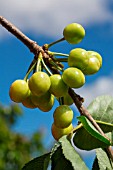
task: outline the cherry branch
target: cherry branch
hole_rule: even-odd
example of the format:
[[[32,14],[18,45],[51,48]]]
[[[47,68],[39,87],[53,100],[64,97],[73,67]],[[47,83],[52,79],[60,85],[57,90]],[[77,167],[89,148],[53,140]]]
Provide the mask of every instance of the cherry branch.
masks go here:
[[[46,48],[45,50],[43,45],[43,47],[39,46],[36,42],[30,39],[24,34],[16,27],[10,22],[4,18],[5,17],[0,16],[0,24],[5,28],[11,33],[15,36],[28,47],[31,52],[34,53],[35,56],[38,56],[39,52],[41,52],[44,58],[49,58],[49,56],[47,52],[46,53]],[[86,116],[93,125],[100,133],[102,135],[105,137],[106,137],[103,131],[102,130],[93,118],[88,111],[83,105],[82,102],[83,104],[83,98],[82,98],[77,94],[70,88],[69,89],[69,94],[72,98],[81,115],[82,115]],[[113,151],[111,146],[110,145],[107,149],[107,151],[109,155],[113,162]]]
[[[68,92],[72,99],[73,99],[74,103],[79,111],[81,115],[83,115],[88,118],[88,119],[92,124],[98,131],[101,135],[108,139],[100,127],[96,122],[88,111],[83,105],[82,102],[83,104],[83,98],[77,94],[75,93],[73,89],[72,90],[70,87]],[[111,146],[108,146],[110,147],[106,147],[108,148],[106,149],[112,161],[113,161],[113,151]]]
[[[96,122],[88,111],[83,105],[82,102],[83,104],[83,98],[82,98],[77,94],[73,91],[75,90],[72,90],[70,87],[69,89],[69,93],[75,104],[79,111],[81,115],[83,115],[88,118],[93,125],[98,131],[100,134],[101,132],[101,135],[105,136],[104,132],[102,130]]]
[[[24,44],[28,47],[31,52],[35,54],[35,56],[40,52],[42,52],[42,54],[45,58],[49,58],[48,54],[46,53],[45,52],[42,47],[41,47],[34,41],[30,39],[24,34],[16,27],[10,22],[2,16],[0,16],[0,24],[5,28],[22,42],[24,43],[22,44]]]

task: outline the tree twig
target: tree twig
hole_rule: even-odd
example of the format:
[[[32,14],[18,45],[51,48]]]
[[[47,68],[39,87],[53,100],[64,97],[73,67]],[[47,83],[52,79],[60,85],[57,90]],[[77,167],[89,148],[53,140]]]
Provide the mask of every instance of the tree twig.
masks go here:
[[[42,47],[40,46],[34,41],[30,39],[24,34],[15,26],[10,22],[2,16],[0,16],[0,24],[5,28],[11,33],[15,36],[28,47],[31,52],[35,54],[35,56],[40,52],[42,52],[43,56],[46,58],[50,57],[44,52],[44,51]]]
[[[92,124],[98,131],[101,135],[108,139],[102,130],[93,118],[88,111],[83,105],[83,100],[79,95],[75,93],[73,89],[69,88],[69,91],[68,92],[71,97],[73,100],[81,115],[83,115],[88,118],[88,119]],[[111,146],[108,146],[110,147],[106,147],[108,148],[106,149],[112,161],[113,161],[113,151]]]

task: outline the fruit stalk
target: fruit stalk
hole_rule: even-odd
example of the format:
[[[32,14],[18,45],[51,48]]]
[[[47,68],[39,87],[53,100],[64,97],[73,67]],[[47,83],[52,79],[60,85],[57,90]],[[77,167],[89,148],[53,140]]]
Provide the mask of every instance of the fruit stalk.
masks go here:
[[[42,64],[47,73],[51,76],[53,74],[51,72],[46,65],[42,57]]]
[[[56,52],[54,52],[48,51],[48,54],[56,56],[60,56],[69,57],[69,55],[67,54]]]
[[[34,59],[31,64],[30,67],[29,67],[27,72],[24,78],[25,81],[27,81],[29,75],[34,68],[35,68],[36,64],[36,60]]]
[[[48,49],[49,48],[55,44],[59,43],[60,42],[65,40],[64,37],[60,39],[49,44],[46,44],[46,48]]]

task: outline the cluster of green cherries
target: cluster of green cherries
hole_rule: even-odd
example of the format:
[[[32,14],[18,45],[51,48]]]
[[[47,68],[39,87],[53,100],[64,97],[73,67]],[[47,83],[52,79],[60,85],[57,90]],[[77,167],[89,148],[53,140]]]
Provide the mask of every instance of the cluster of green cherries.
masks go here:
[[[45,60],[42,53],[40,51],[36,61],[36,58],[28,70],[24,79],[20,79],[13,82],[10,88],[9,93],[11,100],[17,103],[22,103],[25,107],[33,109],[34,108],[38,108],[44,112],[47,112],[51,110],[54,104],[55,97],[59,102],[60,105],[54,110],[53,117],[54,121],[51,129],[53,137],[57,140],[64,135],[68,135],[73,129],[72,121],[73,119],[73,112],[70,107],[73,103],[72,99],[68,93],[69,88],[78,88],[82,87],[85,83],[85,75],[90,75],[94,74],[99,71],[102,65],[102,58],[100,54],[94,51],[86,51],[85,49],[79,48],[72,49],[69,54],[69,55],[61,53],[52,52],[48,50],[51,46],[65,39],[69,44],[77,44],[82,41],[85,35],[85,31],[81,24],[73,23],[66,26],[63,31],[63,38],[54,42],[50,44],[45,44],[46,50],[50,58]],[[62,62],[68,62],[69,68],[63,69]],[[53,70],[58,70],[54,73]],[[57,72],[59,70],[60,74]],[[60,56],[61,58],[56,57]]]

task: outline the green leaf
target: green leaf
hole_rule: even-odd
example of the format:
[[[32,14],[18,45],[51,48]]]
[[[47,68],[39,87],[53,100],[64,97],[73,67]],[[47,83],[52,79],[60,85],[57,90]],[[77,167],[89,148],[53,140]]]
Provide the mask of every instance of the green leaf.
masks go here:
[[[106,143],[104,143],[88,133],[87,129],[86,131],[84,127],[82,127],[78,129],[73,135],[73,144],[80,149],[85,150],[91,150],[97,148],[101,148],[99,147],[103,148],[106,148],[107,144],[106,146]],[[109,137],[111,140],[110,136]]]
[[[68,170],[66,169],[70,170],[74,170],[70,162],[66,159],[65,158],[62,152],[62,150],[61,146],[59,146],[52,155],[51,159],[52,163],[51,166],[51,170]]]
[[[112,132],[113,130],[113,118],[112,120],[113,114],[113,97],[108,95],[98,96],[95,100],[94,99],[88,107],[87,109],[92,116],[98,124],[103,131],[105,133]],[[89,150],[101,147],[104,148],[106,147],[106,143],[99,141],[98,137],[96,140],[95,136],[96,137],[95,135],[93,136],[86,130],[83,127],[79,128],[73,136],[73,141],[76,146],[81,149],[88,150]],[[111,140],[112,144],[113,144],[113,140],[110,136]]]
[[[89,105],[87,109],[94,119],[97,120],[101,121],[106,123],[113,124],[113,118],[112,120],[113,114],[113,97],[108,95],[104,95],[100,96],[93,100],[90,105]]]
[[[23,170],[47,170],[48,164],[49,166],[50,157],[50,153],[46,153],[48,154],[45,154],[32,160],[25,165],[22,169]]]
[[[106,146],[107,146],[111,145],[110,141],[100,134],[97,130],[88,119],[84,116],[79,116],[78,118],[81,122],[86,130],[93,136],[99,140],[106,144]]]
[[[113,130],[113,124],[100,121],[96,120],[97,123],[103,131],[105,133],[112,132]]]
[[[84,162],[76,151],[73,147],[70,142],[66,137],[67,136],[62,136],[64,137],[60,138],[59,142],[61,143],[62,151],[66,159],[70,161],[74,169],[78,170],[83,169],[84,170],[88,170],[88,169]]]
[[[111,163],[107,154],[103,149],[99,148],[100,149],[96,149],[96,155],[98,162],[99,170],[104,170],[108,169],[109,170],[113,170],[113,165]]]
[[[52,149],[51,161],[52,159],[52,166],[51,170],[76,170],[74,169],[78,170],[82,169],[87,170],[88,170],[88,169],[85,164],[84,162],[76,151],[73,147],[71,143],[69,141],[66,136],[63,136],[63,137],[59,139],[59,143],[60,145],[61,146],[57,145]]]

